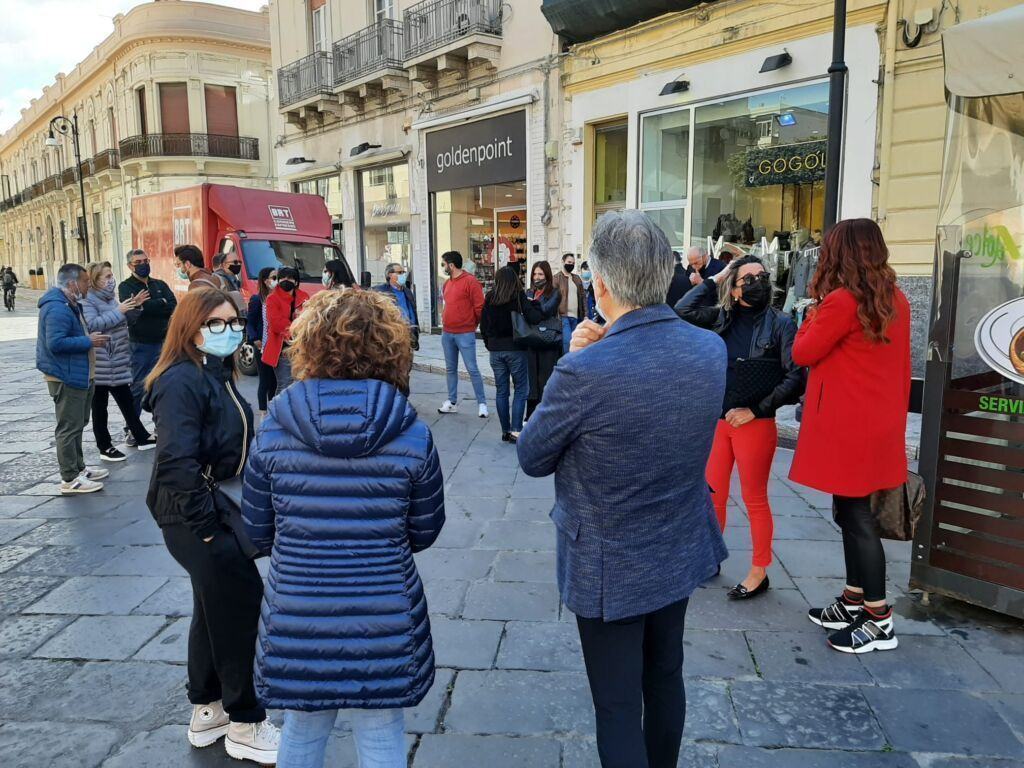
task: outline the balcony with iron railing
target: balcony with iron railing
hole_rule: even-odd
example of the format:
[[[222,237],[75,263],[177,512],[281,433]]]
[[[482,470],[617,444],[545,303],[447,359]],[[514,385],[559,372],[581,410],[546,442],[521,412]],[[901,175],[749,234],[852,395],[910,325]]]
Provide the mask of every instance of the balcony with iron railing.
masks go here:
[[[404,17],[404,32],[406,65],[420,63],[431,54],[438,55],[450,53],[465,55],[462,49],[477,41],[490,46],[499,45],[502,34],[502,0],[425,0],[406,9]],[[492,60],[492,50],[479,51],[484,59]]]
[[[226,159],[236,159],[250,161],[259,161],[258,139],[251,137],[190,133],[168,134],[146,134],[129,137],[120,141],[119,146],[120,163],[130,160],[153,158],[184,157]]]
[[[58,173],[50,176],[43,180],[41,194],[45,194],[63,188],[61,174]]]
[[[363,79],[389,71],[404,73],[404,62],[403,25],[396,20],[384,19],[336,42],[333,47],[333,64],[334,86],[343,87],[357,83]]]
[[[332,54],[326,51],[318,51],[278,69],[278,90],[279,106],[283,109],[307,100],[319,97],[332,97],[334,83]]]
[[[89,173],[94,175],[106,171],[119,169],[120,165],[120,158],[117,150],[113,149],[107,149],[99,152],[88,161],[89,169]]]

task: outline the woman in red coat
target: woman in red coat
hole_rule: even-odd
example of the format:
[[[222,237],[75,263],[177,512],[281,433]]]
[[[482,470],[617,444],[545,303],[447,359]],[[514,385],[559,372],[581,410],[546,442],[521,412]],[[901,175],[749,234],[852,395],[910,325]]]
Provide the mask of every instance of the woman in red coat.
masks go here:
[[[828,643],[837,650],[855,654],[898,647],[885,592],[885,555],[868,499],[874,491],[899,487],[907,480],[905,433],[910,384],[910,310],[908,301],[896,285],[896,275],[888,263],[888,251],[878,224],[865,218],[839,222],[826,236],[810,293],[820,303],[797,333],[792,354],[795,363],[809,368],[803,419],[790,475],[791,480],[833,495],[835,517],[842,530],[847,576],[845,592],[829,607],[809,611],[811,621],[832,631]]]
[[[286,351],[291,338],[291,324],[310,296],[299,288],[300,275],[296,269],[284,267],[278,270],[278,284],[265,300],[267,339],[262,355],[262,362],[274,368],[277,382],[276,394],[282,392],[292,381],[290,359]]]

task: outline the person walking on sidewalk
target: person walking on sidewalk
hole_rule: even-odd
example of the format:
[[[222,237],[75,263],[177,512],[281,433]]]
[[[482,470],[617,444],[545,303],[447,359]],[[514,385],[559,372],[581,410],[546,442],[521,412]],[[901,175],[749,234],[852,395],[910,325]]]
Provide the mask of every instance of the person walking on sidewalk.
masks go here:
[[[889,253],[878,225],[870,219],[855,219],[838,222],[825,237],[810,293],[818,302],[797,332],[792,354],[795,362],[810,369],[800,432],[790,474],[792,481],[833,495],[833,514],[842,531],[847,587],[831,606],[810,609],[809,620],[829,630],[828,645],[839,651],[856,654],[898,647],[891,608],[887,603],[885,554],[869,501],[873,492],[897,488],[907,481],[908,473],[905,445],[910,386],[910,307],[888,262]]]
[[[546,385],[558,361],[563,356],[563,345],[558,344],[552,348],[532,348],[528,350],[529,378],[530,389],[527,401],[526,414],[527,419],[531,416],[543,398]],[[526,292],[527,298],[539,312],[536,323],[558,318],[558,308],[562,301],[561,292],[555,287],[550,266],[547,261],[540,261],[533,264],[531,286]]]
[[[580,321],[586,318],[586,298],[583,283],[580,277],[574,273],[576,265],[576,256],[571,253],[565,253],[562,258],[562,269],[558,274],[553,276],[553,284],[560,294],[559,314],[562,322],[562,332],[563,354],[568,353],[572,333]]]
[[[57,457],[61,475],[60,494],[67,495],[97,492],[103,488],[101,481],[110,474],[106,469],[86,467],[82,441],[84,428],[88,425],[95,378],[95,349],[107,346],[109,337],[101,332],[88,332],[81,306],[89,291],[90,283],[87,271],[78,264],[63,264],[58,271],[55,286],[44,293],[37,304],[39,308],[35,366],[43,373],[49,393],[55,404],[56,425],[55,434]]]
[[[135,415],[141,418],[143,398],[145,393],[145,382],[160,356],[170,319],[177,305],[177,299],[167,283],[152,276],[150,259],[143,249],[132,249],[127,254],[127,263],[131,274],[118,286],[118,301],[134,300],[135,308],[127,314],[131,353],[132,382],[131,387]],[[126,429],[125,440],[127,445],[132,448],[136,438]]]
[[[727,593],[730,599],[745,600],[765,593],[770,585],[767,569],[772,561],[773,520],[768,498],[768,482],[777,444],[776,412],[781,406],[796,403],[804,390],[805,372],[792,362],[792,347],[797,328],[793,320],[770,306],[772,287],[761,260],[750,256],[731,262],[728,267],[688,292],[675,307],[682,319],[715,332],[725,341],[728,357],[725,397],[706,473],[720,527],[724,533],[733,465],[738,466],[743,500],[747,510],[753,546],[752,561],[748,574]]]
[[[460,354],[471,381],[478,405],[478,415],[485,419],[488,415],[484,385],[476,357],[476,330],[480,320],[484,303],[484,297],[481,285],[475,277],[462,269],[464,257],[457,251],[448,251],[441,256],[442,268],[449,279],[443,285],[442,337],[441,341],[445,359],[448,399],[439,407],[438,412],[443,414],[456,413],[458,402],[458,361]]]
[[[290,385],[292,380],[289,350],[291,342],[291,325],[302,309],[309,296],[300,286],[300,275],[297,269],[287,267],[282,267],[277,270],[278,278],[277,286],[266,298],[266,341],[262,353],[262,361],[273,368],[276,380],[276,394],[280,393]]]
[[[293,365],[296,383],[274,401],[259,431],[246,469],[242,513],[250,539],[271,561],[256,655],[256,689],[265,706],[286,710],[277,768],[322,768],[326,746],[340,709],[351,724],[360,767],[405,768],[407,763],[403,709],[420,703],[434,681],[434,660],[426,599],[412,555],[433,545],[444,523],[443,476],[431,433],[407,399],[412,359],[408,324],[390,297],[375,291],[325,291],[314,296],[294,326]]]
[[[193,612],[188,644],[188,697],[194,708],[186,736],[194,747],[208,747],[225,735],[225,748],[229,756],[269,764],[276,762],[279,734],[257,699],[253,681],[253,666],[263,584],[254,562],[244,554],[236,534],[226,523],[229,516],[214,485],[239,476],[243,472],[253,434],[253,413],[235,385],[233,356],[242,341],[244,325],[229,294],[206,287],[186,294],[172,319],[161,357],[147,381],[147,405],[154,415],[158,435],[156,454],[146,503],[162,532],[168,551],[190,576],[193,593]]]
[[[263,267],[258,274],[258,290],[250,297],[246,319],[246,331],[247,339],[255,350],[258,376],[258,387],[257,391],[258,407],[261,415],[265,415],[269,401],[276,394],[277,384],[274,368],[264,362],[262,353],[267,341],[266,299],[277,286],[278,278],[277,267]]]
[[[106,346],[95,349],[95,385],[91,408],[93,432],[102,461],[121,462],[126,460],[126,455],[114,446],[108,427],[108,398],[113,397],[138,450],[145,451],[155,447],[155,442],[135,412],[131,389],[132,375],[130,342],[127,316],[138,306],[134,297],[120,302],[115,296],[116,285],[110,263],[102,262],[89,265],[90,289],[81,306],[88,329],[92,332],[102,332],[110,338]]]
[[[724,342],[714,334],[681,321],[664,302],[672,271],[672,254],[665,236],[643,211],[604,213],[595,226],[590,254],[596,297],[607,326],[586,321],[576,329],[571,350],[552,374],[543,401],[520,435],[517,447],[521,467],[528,476],[555,475],[556,503],[550,514],[557,530],[557,575],[561,598],[576,619],[595,709],[598,751],[603,768],[676,768],[684,724],[683,632],[689,596],[715,572],[727,555],[704,476],[725,388],[726,354]],[[665,396],[672,392],[686,392],[686,397]]]

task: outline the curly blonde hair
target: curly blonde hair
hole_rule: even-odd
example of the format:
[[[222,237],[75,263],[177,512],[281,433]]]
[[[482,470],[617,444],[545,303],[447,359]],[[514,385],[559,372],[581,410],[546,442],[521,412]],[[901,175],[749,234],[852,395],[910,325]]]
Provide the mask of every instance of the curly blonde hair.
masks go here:
[[[322,379],[349,380],[375,379],[391,384],[408,396],[412,356],[410,329],[393,299],[376,291],[347,289],[342,291],[328,290],[317,293],[304,304],[301,314],[292,325],[292,344],[290,351],[294,379],[301,380],[317,378]]]

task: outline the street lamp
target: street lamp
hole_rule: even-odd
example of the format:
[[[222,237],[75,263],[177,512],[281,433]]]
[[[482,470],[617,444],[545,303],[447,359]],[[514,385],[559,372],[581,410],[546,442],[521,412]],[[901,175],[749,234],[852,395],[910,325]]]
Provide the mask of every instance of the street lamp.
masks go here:
[[[71,120],[61,114],[50,120],[48,136],[45,142],[46,147],[59,147],[60,143],[55,137],[54,132],[67,136],[71,136],[73,144],[75,163],[75,172],[78,178],[82,213],[82,220],[81,235],[85,245],[86,264],[91,260],[87,221],[88,217],[80,155],[79,134],[77,118],[77,113],[73,112]]]
[[[839,196],[839,186],[844,136],[844,108],[846,84],[847,66],[845,62],[846,0],[834,0],[833,45],[833,61],[828,71],[830,76],[829,93],[828,136],[826,168],[824,215],[824,228],[827,232],[838,220]]]

